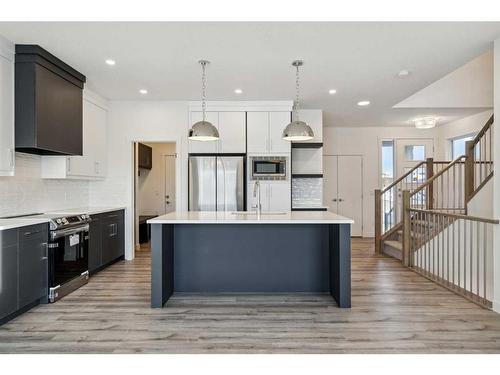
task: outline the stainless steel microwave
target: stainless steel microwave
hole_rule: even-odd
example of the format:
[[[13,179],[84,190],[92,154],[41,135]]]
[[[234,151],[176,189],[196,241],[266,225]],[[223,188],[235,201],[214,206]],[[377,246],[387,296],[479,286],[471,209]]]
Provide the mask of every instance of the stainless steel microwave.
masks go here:
[[[287,170],[286,163],[287,157],[283,156],[255,156],[251,158],[251,180],[284,180],[288,177],[286,176]]]

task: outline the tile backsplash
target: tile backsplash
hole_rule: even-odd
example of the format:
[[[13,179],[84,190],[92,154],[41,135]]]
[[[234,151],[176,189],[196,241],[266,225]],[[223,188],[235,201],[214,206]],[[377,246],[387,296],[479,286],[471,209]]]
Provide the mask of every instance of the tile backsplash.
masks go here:
[[[11,177],[0,177],[0,217],[27,214],[31,213],[52,211],[85,206],[89,206],[89,182],[80,180],[65,180],[61,179],[51,180],[41,178],[41,156],[21,153],[16,153],[16,159],[15,176]]]
[[[292,178],[292,207],[314,207],[323,205],[323,178]]]

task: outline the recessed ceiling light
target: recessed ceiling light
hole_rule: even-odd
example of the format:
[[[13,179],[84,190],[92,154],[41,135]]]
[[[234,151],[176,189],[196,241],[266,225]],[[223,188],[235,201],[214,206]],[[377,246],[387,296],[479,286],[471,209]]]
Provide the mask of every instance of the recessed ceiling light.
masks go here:
[[[144,95],[148,93],[149,92],[145,89],[141,89],[140,88],[139,93]]]
[[[402,71],[398,72],[398,77],[401,78],[406,78],[410,75],[410,71],[406,70],[400,70]]]
[[[360,106],[368,106],[370,103],[370,101],[366,100],[362,101],[360,101],[357,103],[359,107]]]
[[[111,59],[107,59],[106,61],[105,59],[105,63],[111,66],[114,66],[116,63],[116,61]]]
[[[332,95],[336,94],[337,90],[335,89],[331,89],[327,92],[331,95]]]
[[[242,89],[236,89],[233,91],[237,94],[242,94],[243,90],[242,92]]]

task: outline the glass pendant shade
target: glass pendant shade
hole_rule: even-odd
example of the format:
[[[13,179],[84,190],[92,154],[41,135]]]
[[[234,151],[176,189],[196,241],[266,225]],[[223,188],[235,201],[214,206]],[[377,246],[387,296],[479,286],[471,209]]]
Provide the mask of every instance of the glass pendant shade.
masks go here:
[[[188,137],[190,140],[203,141],[214,141],[219,139],[219,134],[218,130],[214,125],[207,121],[199,121],[194,124],[189,131]]]
[[[314,135],[313,131],[309,125],[302,121],[293,121],[287,125],[283,131],[282,136],[283,139],[289,141],[294,141],[298,142],[303,141],[307,141],[313,139]]]

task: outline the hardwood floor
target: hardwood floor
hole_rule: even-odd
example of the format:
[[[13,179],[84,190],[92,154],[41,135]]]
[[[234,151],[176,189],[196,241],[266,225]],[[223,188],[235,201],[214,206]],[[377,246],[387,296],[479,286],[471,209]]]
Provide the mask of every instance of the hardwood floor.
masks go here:
[[[339,309],[328,295],[175,295],[164,310],[149,308],[150,260],[148,251],[140,251],[133,262],[120,262],[93,277],[87,285],[54,304],[40,306],[0,327],[0,352],[5,353],[273,353],[500,353],[500,315],[479,307],[410,271],[391,258],[373,254],[373,240],[354,238],[352,268],[352,309]]]

